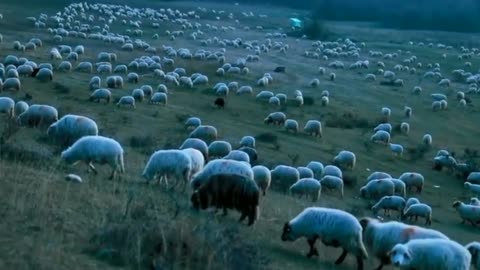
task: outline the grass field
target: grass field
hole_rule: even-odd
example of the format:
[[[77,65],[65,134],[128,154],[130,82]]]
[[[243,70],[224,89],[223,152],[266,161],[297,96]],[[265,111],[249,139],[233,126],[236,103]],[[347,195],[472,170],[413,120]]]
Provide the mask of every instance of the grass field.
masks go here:
[[[93,74],[55,72],[53,83],[40,83],[33,78],[22,78],[22,92],[0,92],[19,101],[27,91],[34,97],[30,103],[48,104],[56,107],[61,115],[70,113],[88,116],[98,123],[101,135],[113,137],[125,148],[126,172],[119,181],[107,181],[109,168],[101,166],[99,175],[87,174],[84,165],[72,167],[62,164],[59,159],[60,149],[48,140],[44,130],[19,128],[0,114],[0,269],[146,269],[154,260],[160,269],[355,269],[355,261],[349,256],[343,265],[336,267],[332,264],[341,251],[320,247],[320,258],[306,259],[307,243],[303,239],[291,244],[280,241],[282,225],[306,207],[314,205],[339,208],[360,216],[371,215],[369,202],[358,198],[358,190],[372,171],[385,171],[395,176],[407,171],[421,172],[426,178],[426,186],[419,198],[433,207],[433,227],[463,244],[478,238],[478,229],[463,224],[451,205],[455,199],[469,200],[470,196],[464,192],[463,181],[450,174],[432,170],[432,160],[439,148],[454,151],[459,161],[465,160],[465,149],[478,150],[478,96],[471,96],[474,106],[458,107],[455,97],[457,90],[467,90],[468,85],[455,82],[448,88],[439,88],[435,80],[423,79],[424,68],[412,75],[404,71],[396,74],[405,81],[404,87],[392,87],[362,80],[365,74],[375,72],[377,59],[368,57],[368,50],[380,50],[385,53],[412,51],[423,64],[440,63],[443,76],[451,77],[451,70],[463,67],[464,61],[457,61],[460,45],[473,45],[478,36],[449,33],[402,31],[377,28],[367,24],[328,23],[335,35],[367,42],[360,59],[370,59],[370,70],[335,70],[337,78],[333,83],[317,73],[319,66],[327,67],[330,61],[309,59],[300,55],[311,47],[311,41],[288,38],[283,41],[291,45],[287,56],[273,51],[261,55],[261,62],[249,64],[250,75],[229,75],[221,79],[214,74],[218,64],[175,59],[175,67],[185,67],[189,74],[199,71],[209,76],[209,86],[194,89],[170,88],[169,103],[166,107],[139,103],[136,110],[88,102],[88,83]],[[189,116],[196,116],[217,128],[221,139],[229,141],[235,146],[243,135],[268,135],[277,141],[257,141],[259,163],[271,167],[280,164],[303,166],[313,159],[328,165],[337,153],[343,149],[355,152],[358,160],[355,170],[346,173],[355,182],[347,187],[345,199],[341,200],[331,193],[325,192],[317,203],[290,197],[272,190],[261,200],[261,217],[253,228],[236,223],[238,212],[225,217],[205,212],[196,213],[190,209],[189,193],[168,192],[157,186],[145,184],[140,175],[148,158],[155,150],[178,147],[188,136],[182,122]],[[218,110],[212,105],[215,96],[211,87],[218,81],[235,81],[253,86],[261,75],[274,69],[278,65],[286,65],[286,74],[273,73],[274,83],[264,89],[292,96],[295,89],[300,89],[315,100],[314,105],[300,107],[288,106],[282,108],[289,118],[296,119],[302,128],[308,119],[320,119],[323,124],[323,139],[288,133],[281,128],[263,125],[264,116],[280,109],[256,102],[254,96],[228,96],[226,110]],[[61,4],[44,6],[0,2],[0,31],[4,39],[0,46],[0,60],[10,54],[25,57],[38,63],[47,62],[50,48],[58,45],[44,29],[36,29],[24,19],[29,16],[37,16],[42,12],[51,15],[64,8]],[[288,22],[286,18],[299,11],[282,9],[206,4],[207,8],[224,9],[237,15],[244,10],[267,14],[269,19],[240,20],[240,24],[227,20],[199,19],[202,24],[237,26],[237,30],[228,32],[204,32],[207,37],[234,38],[263,41],[266,32]],[[384,106],[392,108],[392,126],[407,120],[412,129],[408,136],[394,133],[392,141],[406,146],[405,157],[396,157],[385,147],[369,144],[369,138]],[[143,51],[123,52],[118,45],[69,37],[60,44],[85,46],[86,52],[80,60],[96,62],[96,56],[100,51],[115,52],[118,56],[117,64],[127,64],[135,58],[144,55]],[[167,30],[179,30],[178,26],[167,23],[155,30],[145,23],[143,39],[161,50],[162,45],[188,48],[193,52],[201,47],[200,42],[181,37],[172,42],[163,33]],[[132,89],[148,83],[155,88],[161,81],[145,74],[137,85],[127,83],[122,89],[111,90],[115,98],[130,94]],[[449,97],[449,108],[445,111],[432,113],[430,93],[443,92]],[[11,45],[16,39],[23,43],[34,37],[42,38],[43,47],[22,53],[13,50]],[[174,3],[143,2],[135,4],[156,8],[172,6],[181,10],[193,9],[197,4],[184,2]],[[408,46],[410,40],[417,42],[439,42],[454,46],[454,50]],[[433,147],[425,153],[415,152],[425,132],[433,135]],[[249,51],[227,47],[227,61],[246,56]],[[66,173],[77,173],[83,177],[84,184],[67,183],[62,179]],[[331,95],[329,107],[320,107],[320,92],[328,89]],[[397,59],[383,60],[389,70],[409,56],[402,52]],[[266,31],[242,30],[244,25],[264,25]],[[413,118],[403,118],[403,107],[407,105],[413,108]],[[306,87],[309,81],[318,77],[322,83],[319,88]],[[118,22],[111,25],[111,31],[124,33],[125,27]],[[480,66],[479,58],[469,59],[474,74]],[[412,95],[411,91],[416,84],[424,89],[420,96]],[[155,32],[160,34],[160,40],[150,39]],[[353,59],[340,59],[348,66]],[[367,270],[377,263],[367,262]],[[221,47],[209,47],[213,52]],[[255,93],[263,89],[254,87]]]

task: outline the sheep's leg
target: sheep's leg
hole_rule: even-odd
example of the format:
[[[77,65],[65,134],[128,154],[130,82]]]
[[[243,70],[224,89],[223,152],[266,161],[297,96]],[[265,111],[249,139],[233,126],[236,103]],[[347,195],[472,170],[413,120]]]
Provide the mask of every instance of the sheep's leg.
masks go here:
[[[316,249],[315,244],[317,238],[315,235],[315,237],[308,239],[307,240],[308,243],[310,248],[309,252],[306,256],[308,257],[306,258],[310,258],[315,255],[318,256],[319,256],[318,250]]]
[[[338,265],[342,263],[345,259],[348,253],[347,250],[343,249],[343,251],[339,258],[335,261],[335,264]]]
[[[96,176],[98,173],[96,169],[92,163],[93,162],[88,162],[88,167],[93,171]]]

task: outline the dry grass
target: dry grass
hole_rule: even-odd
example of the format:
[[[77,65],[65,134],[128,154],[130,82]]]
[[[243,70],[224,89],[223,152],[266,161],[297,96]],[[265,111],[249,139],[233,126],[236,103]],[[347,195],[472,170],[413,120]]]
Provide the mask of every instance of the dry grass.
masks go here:
[[[71,167],[59,163],[59,148],[45,139],[45,130],[18,128],[12,123],[0,122],[0,255],[0,269],[146,269],[155,261],[158,269],[354,269],[355,261],[348,257],[344,265],[335,267],[333,261],[340,251],[322,247],[319,259],[304,259],[307,245],[304,241],[283,244],[280,240],[282,225],[305,207],[313,205],[341,208],[358,216],[369,215],[368,203],[358,199],[358,189],[372,171],[386,171],[396,176],[406,171],[418,171],[426,177],[426,186],[420,199],[433,207],[434,217],[433,228],[441,230],[454,239],[464,244],[478,235],[478,230],[461,224],[450,203],[456,199],[468,199],[470,195],[464,193],[462,182],[453,175],[431,169],[431,161],[437,150],[445,148],[457,153],[458,160],[478,164],[477,139],[478,97],[471,96],[474,106],[463,110],[452,101],[448,111],[431,113],[429,93],[438,91],[451,95],[456,90],[466,90],[466,85],[454,83],[451,89],[439,89],[434,81],[422,80],[423,68],[418,75],[399,73],[407,84],[393,91],[393,87],[363,81],[364,75],[373,71],[336,71],[337,77],[334,83],[317,74],[318,66],[328,66],[328,62],[300,57],[301,53],[310,47],[310,42],[287,40],[291,47],[288,58],[274,52],[261,56],[262,62],[250,65],[251,75],[218,77],[212,75],[215,65],[176,59],[176,66],[186,68],[188,73],[199,71],[209,74],[210,86],[191,89],[170,86],[169,104],[162,107],[139,102],[136,110],[88,102],[88,82],[92,74],[72,73],[56,73],[53,83],[39,83],[31,78],[22,78],[23,90],[18,93],[0,92],[19,101],[27,91],[34,97],[29,103],[43,103],[56,106],[61,114],[72,113],[88,116],[98,122],[101,135],[115,137],[124,147],[127,172],[120,181],[107,181],[109,168],[99,166],[99,176],[88,174],[83,164]],[[199,116],[204,123],[216,126],[222,140],[229,140],[235,148],[241,136],[250,135],[257,137],[259,162],[271,168],[278,164],[304,165],[313,159],[329,164],[339,150],[347,149],[356,153],[358,160],[356,169],[345,173],[347,185],[343,202],[334,194],[325,192],[316,204],[271,191],[262,200],[261,218],[253,228],[237,224],[238,213],[231,212],[227,218],[202,211],[198,213],[190,211],[189,193],[166,192],[161,187],[144,184],[140,174],[149,155],[155,150],[178,147],[188,135],[182,124],[188,116]],[[292,95],[295,89],[302,89],[309,102],[304,107],[285,106],[286,117],[298,120],[301,128],[308,119],[319,119],[324,123],[323,138],[284,132],[283,127],[263,125],[265,115],[279,109],[254,102],[254,96],[229,96],[225,110],[219,111],[213,105],[214,96],[210,87],[219,81],[239,81],[241,85],[255,82],[257,77],[279,65],[287,66],[286,74],[274,74],[274,83],[265,89]],[[460,65],[452,51],[446,61],[440,58],[443,51],[436,49],[417,49],[406,46],[405,41],[445,40],[453,42],[464,37],[453,34],[375,29],[363,25],[335,24],[331,28],[340,36],[352,36],[359,40],[366,40],[368,47],[361,52],[366,54],[369,49],[390,52],[411,50],[424,64],[440,62],[444,74]],[[33,36],[42,38],[45,47],[21,55],[40,63],[45,61],[49,49],[56,45],[46,33],[34,29],[24,22],[24,17],[35,16],[44,11],[51,14],[62,7],[32,7],[19,16],[15,15],[21,7],[1,2],[0,7],[5,18],[0,24],[4,40],[0,45],[0,59],[9,54],[19,54],[9,47],[14,40],[25,42]],[[368,143],[372,128],[377,124],[380,110],[384,105],[392,108],[392,126],[407,120],[412,129],[408,136],[395,134],[392,142],[403,144],[409,152],[402,158],[393,156],[388,148]],[[131,59],[142,55],[141,50],[130,53],[121,52],[118,47],[95,41],[69,38],[64,43],[71,45],[84,44],[87,51],[82,60],[94,61],[99,51],[117,52],[119,63],[128,63]],[[145,39],[155,46],[170,45],[176,47],[202,48],[198,42],[180,38],[172,42],[165,39],[151,40],[152,33],[176,28],[167,24],[158,30],[146,27]],[[150,84],[155,88],[161,81],[144,75],[139,84],[126,84],[124,88],[113,90],[115,100],[141,85]],[[271,26],[280,25],[294,10],[271,10],[258,8],[259,12],[269,13]],[[262,40],[266,33],[238,30],[221,35],[227,38],[238,37]],[[418,147],[425,132],[433,135],[433,148],[426,150]],[[77,184],[62,181],[65,173],[78,173],[85,183]],[[248,53],[240,49],[227,48],[227,60],[232,61]],[[325,89],[330,91],[330,106],[319,107],[320,92]],[[404,120],[402,110],[405,105],[413,107],[413,118]],[[321,80],[320,88],[313,89],[305,86],[311,79],[317,77]],[[410,92],[414,85],[421,85],[425,94],[413,97]],[[192,7],[188,3],[171,3],[178,8]],[[476,57],[470,61],[476,69],[480,66],[480,61]],[[227,20],[222,22],[201,21],[219,25],[231,23]],[[386,60],[387,67],[393,67],[397,60]],[[123,32],[122,27],[116,25],[111,30]],[[390,36],[403,42],[389,42]],[[220,6],[226,10],[239,11],[227,6]],[[252,27],[264,21],[249,22]],[[220,34],[206,31],[209,36]],[[378,59],[369,59],[372,64]]]

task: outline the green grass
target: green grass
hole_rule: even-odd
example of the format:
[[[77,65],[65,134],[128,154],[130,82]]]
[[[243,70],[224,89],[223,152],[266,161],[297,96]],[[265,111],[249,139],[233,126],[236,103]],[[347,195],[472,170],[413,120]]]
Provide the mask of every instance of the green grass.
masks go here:
[[[141,103],[133,110],[88,102],[88,81],[93,74],[55,72],[53,83],[40,83],[31,78],[22,78],[23,90],[18,93],[4,92],[0,95],[21,99],[25,91],[33,95],[32,103],[43,103],[57,107],[61,114],[72,113],[88,116],[98,123],[101,135],[115,137],[125,148],[126,172],[120,181],[107,181],[109,168],[99,166],[99,176],[88,174],[82,164],[72,167],[59,163],[59,148],[45,139],[45,130],[18,128],[0,118],[0,215],[0,269],[145,269],[153,260],[169,269],[354,269],[355,261],[349,257],[343,266],[335,267],[332,263],[341,251],[322,247],[319,259],[306,259],[307,244],[303,239],[293,243],[283,243],[280,239],[283,223],[296,215],[305,207],[313,205],[340,208],[359,216],[370,215],[369,203],[358,198],[358,190],[371,171],[386,171],[396,176],[406,171],[420,172],[425,176],[426,186],[420,199],[433,207],[433,226],[463,244],[475,239],[479,231],[462,224],[451,206],[453,200],[470,198],[464,193],[462,181],[449,174],[431,170],[431,161],[437,150],[447,148],[461,156],[465,149],[478,150],[478,110],[476,106],[461,109],[453,99],[456,90],[467,89],[466,85],[456,83],[449,89],[440,89],[433,80],[421,80],[425,69],[420,69],[418,74],[396,73],[406,83],[404,87],[396,88],[363,81],[364,75],[374,71],[376,59],[370,59],[371,70],[349,71],[335,71],[337,78],[333,83],[317,73],[318,66],[328,66],[329,62],[305,58],[300,55],[310,48],[310,41],[286,40],[290,47],[287,58],[273,51],[260,56],[262,61],[250,65],[251,75],[219,78],[213,75],[216,65],[175,59],[176,67],[185,67],[188,73],[200,71],[210,76],[209,86],[196,89],[170,88],[169,103],[166,107]],[[239,215],[232,210],[227,218],[206,212],[195,213],[190,209],[189,193],[166,192],[161,187],[143,182],[141,172],[150,154],[157,149],[177,147],[189,136],[182,124],[186,116],[196,116],[219,129],[220,138],[229,141],[235,146],[243,135],[257,136],[257,149],[261,163],[270,167],[295,162],[299,167],[314,159],[328,164],[339,151],[346,149],[356,153],[358,161],[354,172],[348,172],[349,179],[357,179],[345,190],[345,199],[341,200],[334,194],[325,192],[318,203],[293,198],[271,190],[261,202],[261,218],[252,229],[236,222]],[[302,128],[309,118],[323,121],[323,138],[314,138],[303,134],[293,135],[278,127],[263,125],[264,117],[277,109],[254,101],[254,96],[229,96],[226,110],[217,110],[213,104],[215,97],[209,90],[217,81],[236,81],[251,85],[265,72],[270,72],[278,65],[288,66],[285,74],[272,73],[275,82],[264,89],[291,95],[297,88],[315,100],[314,105],[301,107],[288,106],[283,109],[288,118],[296,119]],[[405,44],[409,41],[441,41],[456,46],[472,36],[431,32],[399,31],[373,28],[368,25],[329,24],[336,35],[353,37],[368,43],[361,56],[368,58],[368,50],[381,50],[385,52],[411,51],[423,64],[440,62],[444,76],[449,77],[452,69],[462,67],[464,62],[456,60],[457,50],[445,52],[450,56],[444,61],[441,57],[443,50],[411,47]],[[0,59],[9,54],[19,54],[10,48],[14,39],[26,43],[32,36],[44,40],[44,47],[21,55],[40,63],[48,61],[48,50],[55,45],[51,36],[26,24],[23,18],[44,12],[51,14],[63,8],[33,6],[17,16],[21,6],[1,3],[0,9],[4,15],[0,28],[5,40],[0,45]],[[425,133],[433,134],[433,148],[425,152],[411,150],[401,158],[395,157],[387,148],[369,144],[368,140],[384,105],[392,108],[392,126],[407,120],[412,128],[409,136],[393,135],[393,142],[403,144],[405,148],[416,149]],[[263,40],[265,32],[243,31],[241,26],[264,24],[279,25],[295,11],[280,9],[273,11],[256,7],[255,11],[271,16],[266,22],[257,18],[253,23],[242,19],[237,31],[224,33],[205,31],[207,36]],[[140,51],[129,53],[121,52],[118,46],[96,41],[67,38],[63,44],[84,44],[87,52],[80,61],[94,61],[99,51],[116,52],[118,56],[117,64],[127,64],[134,58],[144,54]],[[179,27],[164,23],[161,29],[144,28],[144,38],[154,46],[168,45],[189,48],[193,51],[201,47],[199,42],[180,38],[171,42],[163,34],[166,29],[175,30]],[[437,91],[450,94],[448,111],[432,113],[429,94]],[[144,84],[151,84],[154,88],[162,81],[144,75],[138,85],[126,84],[124,88],[112,90],[115,99]],[[227,62],[252,52],[227,47]],[[83,185],[63,181],[65,173],[77,173],[83,177]],[[321,90],[329,90],[331,95],[329,107],[320,107]],[[190,2],[152,4],[152,8],[170,4],[180,9],[193,8]],[[413,118],[403,119],[404,105],[413,107]],[[424,94],[414,97],[410,92],[416,84],[422,86]],[[389,69],[409,55],[400,55],[398,59],[385,61]],[[321,80],[320,88],[305,87],[316,76]],[[200,21],[218,25],[236,25],[228,21]],[[476,57],[471,60],[474,70],[478,69],[480,62]],[[236,8],[222,5],[218,7],[237,13]],[[115,24],[111,30],[124,31],[124,27]],[[157,31],[161,36],[160,40],[149,39]],[[348,66],[353,60],[341,59]],[[472,96],[475,106],[480,98]],[[245,5],[240,10],[250,10]],[[262,89],[254,87],[256,93]]]

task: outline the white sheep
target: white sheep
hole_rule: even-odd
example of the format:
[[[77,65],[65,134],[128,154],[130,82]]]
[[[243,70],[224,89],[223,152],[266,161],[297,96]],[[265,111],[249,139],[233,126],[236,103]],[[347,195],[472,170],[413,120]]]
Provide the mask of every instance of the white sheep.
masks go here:
[[[300,179],[305,178],[314,178],[314,174],[312,170],[310,168],[306,167],[297,167],[298,173],[299,171]]]
[[[324,96],[321,98],[321,102],[322,106],[328,106],[329,102],[329,98],[328,96]]]
[[[389,119],[391,115],[391,109],[387,107],[382,107],[381,109],[381,113],[385,120],[389,120]]]
[[[275,125],[284,125],[286,120],[286,116],[284,113],[280,112],[275,112],[270,114],[264,119],[264,123],[268,125],[268,124],[272,123]]]
[[[390,149],[395,155],[402,156],[403,154],[404,149],[402,145],[398,144],[389,143],[389,145],[388,143]]]
[[[474,241],[469,243],[464,247],[469,251],[469,252],[471,255],[471,263],[473,266],[475,270],[480,270],[480,242]]]
[[[394,196],[385,196],[380,199],[376,204],[372,206],[371,210],[372,210],[374,215],[377,215],[378,211],[382,210],[383,208],[385,216],[390,216],[390,210],[394,210],[399,212],[399,217],[401,217],[406,204],[405,200],[403,197],[392,195]]]
[[[232,160],[243,161],[249,163],[250,163],[250,158],[248,154],[242,151],[238,150],[231,150],[227,155],[222,158],[224,159],[228,159]]]
[[[185,121],[185,125],[184,123],[186,129],[189,130],[193,128],[194,129],[201,125],[202,123],[201,119],[197,117],[190,117]]]
[[[58,113],[57,109],[53,107],[48,105],[43,105],[35,104],[30,106],[27,110],[19,115],[16,120],[20,126],[38,127],[36,126],[43,127],[43,126],[47,127],[58,120]]]
[[[96,89],[90,96],[89,99],[90,101],[99,102],[102,100],[105,100],[105,103],[109,103],[112,95],[110,90],[105,88],[98,88],[100,89]]]
[[[412,190],[413,187],[415,187],[417,193],[421,193],[424,185],[424,177],[420,173],[412,172],[406,172],[402,174],[401,174],[398,179],[404,182],[408,190]]]
[[[289,190],[292,195],[299,195],[301,199],[304,195],[311,198],[313,202],[317,202],[321,195],[321,185],[319,181],[313,178],[302,178],[304,179],[299,179],[297,182],[290,186]]]
[[[337,248],[341,247],[343,249],[342,253],[335,263],[337,265],[342,263],[348,253],[352,253],[356,257],[357,265],[357,269],[363,269],[363,260],[368,258],[368,254],[363,243],[362,231],[362,227],[357,219],[349,213],[341,210],[321,207],[310,207],[305,209],[294,218],[284,224],[282,236],[282,241],[294,241],[301,237],[307,238],[310,249],[307,255],[309,258],[315,255],[319,255],[318,251],[315,247],[316,240],[319,239],[324,245]]]
[[[402,122],[400,126],[400,130],[402,134],[408,135],[408,134],[410,130],[410,125],[406,122]]]
[[[368,182],[367,184],[360,188],[360,196],[363,198],[369,198],[375,200],[377,200],[385,196],[391,196],[395,194],[395,190],[394,183],[389,179],[378,179]]]
[[[412,115],[413,111],[411,107],[406,106],[405,105],[404,110],[405,117],[410,118]]]
[[[4,91],[9,90],[13,90],[20,91],[21,89],[21,83],[19,79],[17,78],[8,78],[3,82],[3,86],[2,86]]]
[[[333,164],[342,169],[349,169],[353,170],[355,168],[356,160],[356,156],[353,152],[344,150],[342,150],[335,156],[333,160]]]
[[[385,172],[383,172],[375,171],[368,176],[367,181],[368,182],[372,181],[370,180],[381,179],[387,178],[391,178],[393,177],[389,174]]]
[[[8,97],[0,97],[0,113],[5,113],[10,118],[14,118],[15,112],[15,104],[14,100]]]
[[[313,88],[317,87],[321,84],[320,83],[319,79],[315,78],[316,79],[312,79],[309,83],[309,86]]]
[[[378,130],[380,131],[375,132],[375,134],[371,136],[370,140],[374,143],[378,143],[382,144],[387,145],[390,143],[390,133],[387,132],[383,130]]]
[[[125,172],[124,161],[124,151],[120,144],[115,140],[111,138],[100,136],[84,136],[78,140],[70,147],[61,153],[61,159],[68,164],[74,164],[80,161],[86,162],[89,168],[97,175],[97,171],[92,163],[104,164],[108,163],[112,169],[110,179],[114,179],[117,172],[123,173]]]
[[[469,182],[465,182],[464,185],[465,189],[469,190],[472,193],[476,196],[480,196],[480,185],[478,184],[473,184]]]
[[[209,160],[208,159],[208,146],[203,140],[194,138],[187,138],[182,144],[179,148],[181,150],[189,148],[192,148],[197,150],[201,152],[203,156],[205,161]]]
[[[394,183],[395,190],[395,194],[399,195],[405,198],[406,196],[406,186],[404,182],[399,179],[393,178],[387,178]]]
[[[409,207],[414,204],[416,204],[420,203],[419,199],[418,199],[415,197],[411,197],[407,199],[405,207],[405,210]]]
[[[29,106],[26,102],[22,101],[18,101],[15,105],[14,110],[14,115],[19,115],[28,110]]]
[[[480,207],[478,206],[473,205],[469,205],[459,201],[454,201],[453,206],[457,211],[462,219],[462,224],[464,224],[466,220],[467,221],[471,223],[474,226],[480,222]]]
[[[190,157],[192,164],[191,171],[190,175],[192,176],[199,172],[204,168],[205,164],[205,158],[204,153],[194,148],[182,148],[184,149],[179,149],[186,153]]]
[[[153,94],[150,99],[150,104],[158,104],[167,105],[168,99],[168,97],[166,93],[161,92],[157,92]]]
[[[208,147],[209,159],[211,159],[220,158],[226,156],[232,151],[232,147],[230,143],[226,141],[212,141]]]
[[[392,127],[390,123],[382,123],[380,124],[379,124],[375,127],[373,131],[376,132],[382,130],[387,132],[390,133],[392,132]]]
[[[201,139],[207,143],[210,143],[216,140],[218,136],[218,133],[216,128],[210,125],[201,125],[197,127],[190,133],[189,138],[196,138]]]
[[[309,134],[309,135],[322,137],[322,125],[320,121],[316,120],[308,120],[305,125],[303,129],[305,133]]]
[[[479,206],[480,206],[480,199],[479,199],[476,197],[472,197],[470,200],[470,205]]]
[[[312,170],[314,174],[314,178],[319,179],[321,179],[323,174],[324,169],[324,165],[320,162],[316,161],[312,161],[308,163],[306,167],[311,169]]]
[[[241,147],[244,146],[248,147],[255,148],[256,142],[254,137],[250,136],[245,136],[243,137],[242,137],[239,143],[240,148]]]
[[[326,189],[333,190],[337,190],[340,194],[341,198],[345,197],[344,196],[344,183],[342,179],[342,178],[335,176],[330,175],[326,175],[320,179],[320,185],[321,183],[323,189],[328,188]]]
[[[343,179],[343,174],[340,168],[334,165],[328,165],[324,167],[322,177],[326,175],[329,175],[338,177]]]
[[[132,90],[131,96],[133,96],[135,100],[140,102],[144,100],[145,96],[145,94],[143,90],[139,88],[137,88]]]
[[[264,197],[266,194],[266,192],[270,186],[271,180],[271,174],[270,170],[266,167],[261,165],[257,165],[257,166],[252,167],[253,175],[254,175],[254,179],[258,186],[262,191]]]
[[[242,177],[250,179],[254,179],[253,171],[251,167],[248,163],[241,161],[222,159],[219,159],[208,162],[204,169],[192,177],[190,184],[193,190],[197,190],[203,183],[212,177],[218,175],[233,175]]]
[[[279,186],[280,189],[285,193],[286,193],[290,186],[297,182],[300,178],[299,172],[296,168],[284,165],[278,165],[272,170],[271,171],[271,178],[272,184]]]
[[[432,209],[429,205],[421,203],[415,203],[417,204],[410,205],[405,211],[402,216],[402,219],[405,219],[415,217],[415,220],[418,220],[418,217],[422,217],[425,218],[426,222],[425,224],[427,225],[431,225],[432,221]]]
[[[98,135],[98,127],[94,120],[84,116],[68,114],[61,118],[56,122],[50,125],[47,131],[47,135],[55,139],[54,140],[59,142],[63,145],[69,145],[73,143],[81,137],[90,135],[94,136]]]
[[[123,106],[127,106],[134,109],[136,108],[135,102],[135,98],[132,96],[122,96],[119,100],[116,105],[118,107]]]
[[[375,218],[363,217],[359,221],[363,229],[363,239],[368,250],[369,254],[376,257],[380,262],[380,265],[375,269],[379,270],[383,268],[384,265],[390,264],[390,259],[389,254],[394,245],[401,243],[405,243],[413,239],[428,239],[432,238],[439,239],[448,239],[448,237],[436,230],[409,225],[397,221],[381,222]]]
[[[402,269],[406,269],[427,270],[431,269],[440,270],[469,270],[471,263],[471,255],[467,249],[458,243],[451,240],[441,239],[415,239],[403,244],[398,244],[394,246],[390,252],[390,258],[393,265]]]
[[[284,122],[284,127],[287,132],[292,131],[296,134],[297,133],[298,133],[299,126],[297,121],[292,119],[286,119],[285,124]]]
[[[168,181],[167,177],[171,176],[175,177],[177,181],[175,185],[176,186],[180,180],[183,180],[184,188],[186,188],[187,184],[190,180],[192,173],[193,164],[190,155],[182,150],[158,150],[151,155],[143,171],[142,176],[148,181],[154,180],[158,176],[159,183],[163,178],[167,187],[168,187]]]
[[[467,181],[475,184],[480,184],[480,172],[472,172],[468,175],[467,180]]]
[[[425,134],[422,139],[423,144],[428,147],[430,147],[432,144],[432,136],[429,134]]]

